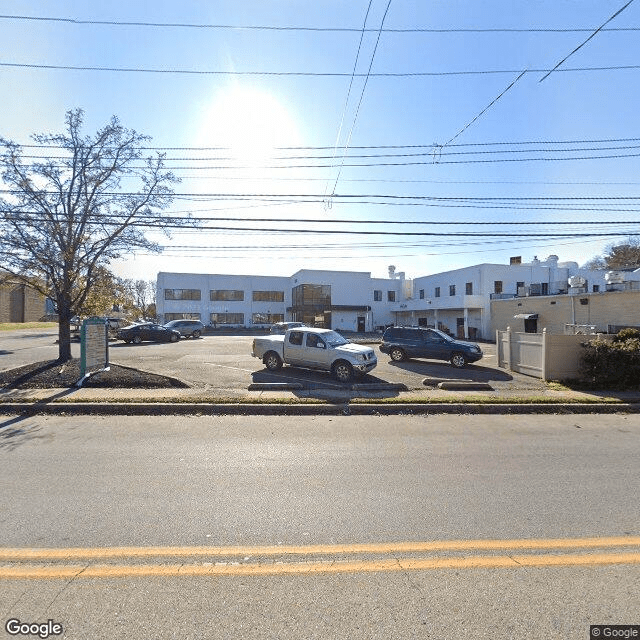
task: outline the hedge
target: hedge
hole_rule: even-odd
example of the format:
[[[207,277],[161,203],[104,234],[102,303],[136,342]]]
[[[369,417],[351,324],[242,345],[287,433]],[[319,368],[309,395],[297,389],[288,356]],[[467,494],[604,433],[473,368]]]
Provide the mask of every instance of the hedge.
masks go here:
[[[640,385],[640,331],[633,329],[626,329],[619,332],[611,342],[600,339],[595,339],[583,344],[584,352],[581,361],[581,374],[586,382],[594,388],[623,390],[628,389],[637,389]]]

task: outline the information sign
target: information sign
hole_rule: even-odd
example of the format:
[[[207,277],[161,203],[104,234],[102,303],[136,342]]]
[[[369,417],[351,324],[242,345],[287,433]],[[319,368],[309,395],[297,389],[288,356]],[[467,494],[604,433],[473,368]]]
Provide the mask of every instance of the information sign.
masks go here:
[[[83,321],[81,329],[81,377],[76,386],[81,386],[85,379],[90,375],[99,371],[109,370],[108,337],[108,330],[107,321],[105,318],[93,317]]]

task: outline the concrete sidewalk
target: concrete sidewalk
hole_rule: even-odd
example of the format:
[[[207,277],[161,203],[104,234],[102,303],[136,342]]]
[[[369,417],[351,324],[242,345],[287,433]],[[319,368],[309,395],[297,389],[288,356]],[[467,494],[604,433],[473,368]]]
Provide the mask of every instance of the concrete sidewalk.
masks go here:
[[[302,389],[248,390],[241,395],[225,396],[200,389],[121,389],[104,388],[4,390],[0,392],[0,413],[7,414],[63,413],[114,414],[210,414],[239,413],[249,415],[267,414],[324,413],[464,413],[617,412],[640,412],[640,392],[585,392],[548,388],[532,391],[515,390],[485,391],[457,389],[452,391],[434,388],[401,392],[391,387],[387,390],[378,386],[370,390],[359,384],[357,389],[341,388],[306,390]]]

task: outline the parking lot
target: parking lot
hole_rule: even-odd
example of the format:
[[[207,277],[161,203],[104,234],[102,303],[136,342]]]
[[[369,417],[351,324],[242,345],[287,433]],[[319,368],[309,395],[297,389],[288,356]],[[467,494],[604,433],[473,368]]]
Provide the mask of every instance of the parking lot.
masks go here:
[[[110,361],[117,364],[177,378],[196,388],[231,397],[244,394],[250,384],[267,382],[298,383],[308,390],[329,390],[343,387],[327,373],[285,366],[282,370],[273,372],[266,370],[262,362],[251,355],[252,335],[206,335],[198,339],[184,339],[177,343],[143,343],[139,345],[128,345],[120,341],[110,342]],[[424,389],[424,379],[468,380],[487,383],[495,390],[532,390],[545,388],[543,383],[537,379],[504,370],[497,367],[495,345],[482,343],[483,359],[462,369],[453,368],[449,363],[417,359],[393,363],[387,355],[381,353],[375,344],[371,345],[377,353],[378,365],[369,375],[356,379],[357,384],[401,384],[408,390]],[[0,371],[57,357],[56,330],[40,330],[7,331],[0,338]],[[80,357],[80,343],[73,343],[72,356]]]

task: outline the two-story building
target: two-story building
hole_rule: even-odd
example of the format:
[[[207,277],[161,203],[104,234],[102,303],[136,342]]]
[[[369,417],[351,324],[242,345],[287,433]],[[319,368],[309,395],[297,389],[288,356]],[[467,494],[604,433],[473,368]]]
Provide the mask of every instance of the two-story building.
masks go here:
[[[196,318],[211,326],[265,327],[276,322],[290,320],[346,331],[373,331],[392,324],[435,327],[459,338],[493,340],[492,305],[494,301],[605,292],[612,287],[604,272],[581,269],[576,262],[561,262],[554,254],[542,261],[535,258],[529,263],[522,263],[520,258],[512,258],[509,264],[482,264],[411,279],[389,266],[389,278],[372,278],[370,272],[361,272],[302,269],[288,277],[246,275],[159,273],[157,283],[157,311],[162,322],[183,317]],[[522,312],[513,324],[515,330],[537,331],[535,314]],[[640,281],[640,272],[629,277]]]
[[[395,322],[391,307],[401,299],[403,281],[397,278],[381,279],[372,278],[370,272],[354,272],[315,270],[301,270],[288,277],[217,274],[190,274],[159,272],[157,280],[157,312],[162,322],[180,318],[198,319],[210,326],[262,327],[285,320],[301,321],[311,325],[351,331],[370,331]]]
[[[582,269],[574,262],[560,262],[557,256],[551,255],[544,262],[535,258],[529,263],[522,263],[519,258],[512,258],[510,264],[483,264],[416,278],[413,282],[413,298],[395,306],[393,310],[398,324],[436,327],[459,338],[478,339],[492,339],[491,300],[533,296],[544,296],[558,294],[570,294],[570,280],[574,278],[591,291],[605,290],[606,284],[603,271],[590,271]]]

